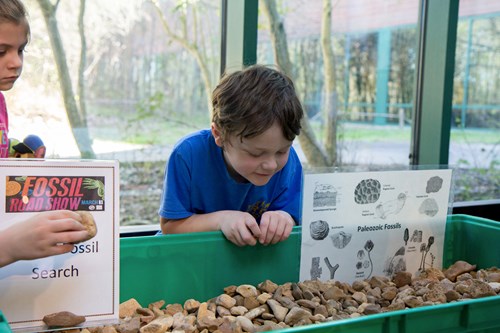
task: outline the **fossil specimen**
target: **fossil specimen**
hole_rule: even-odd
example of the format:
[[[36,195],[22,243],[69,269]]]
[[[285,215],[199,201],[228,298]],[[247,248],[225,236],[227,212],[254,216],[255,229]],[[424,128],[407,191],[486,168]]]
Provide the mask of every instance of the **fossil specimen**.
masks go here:
[[[311,237],[315,240],[322,240],[328,235],[329,231],[329,226],[327,222],[322,220],[319,220],[311,222],[310,227],[310,231]]]

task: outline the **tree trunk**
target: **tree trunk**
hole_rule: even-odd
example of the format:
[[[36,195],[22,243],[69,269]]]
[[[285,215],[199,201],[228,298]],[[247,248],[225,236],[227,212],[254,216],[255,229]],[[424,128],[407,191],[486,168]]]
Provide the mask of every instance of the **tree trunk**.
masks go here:
[[[270,25],[270,29],[271,39],[274,51],[275,61],[279,68],[289,76],[293,81],[292,66],[289,55],[286,34],[282,20],[277,10],[275,0],[263,0],[263,12],[268,18]],[[321,146],[317,141],[313,130],[309,122],[307,115],[306,113],[301,121],[302,128],[301,133],[298,137],[302,149],[310,166],[317,167],[325,167],[329,166],[327,157]]]
[[[183,35],[177,34],[171,27],[166,17],[163,12],[159,1],[155,0],[150,0],[154,7],[160,19],[165,32],[169,38],[177,42],[194,57],[200,70],[204,85],[204,89],[206,96],[209,115],[209,119],[211,119],[212,105],[212,92],[213,86],[211,78],[211,74],[208,68],[207,60],[207,55],[202,53],[200,49],[196,44],[196,38],[193,38],[194,42],[190,43],[188,38],[187,27],[182,28]],[[195,15],[194,24],[194,36],[198,33],[197,29],[198,23],[197,15]]]
[[[336,78],[335,67],[335,62],[331,39],[331,32],[332,10],[331,0],[323,0],[323,15],[321,31],[321,42],[324,64],[324,93],[325,91],[324,106],[324,144],[329,166],[333,166],[337,160],[337,151],[336,147],[337,137],[337,110],[338,104],[337,93],[335,87]]]
[[[54,57],[56,64],[65,107],[73,134],[82,158],[95,158],[95,154],[92,148],[92,143],[89,134],[86,119],[79,109],[77,105],[76,99],[73,91],[71,79],[65,53],[57,23],[56,12],[59,0],[54,5],[48,0],[37,0],[43,14],[50,40]]]

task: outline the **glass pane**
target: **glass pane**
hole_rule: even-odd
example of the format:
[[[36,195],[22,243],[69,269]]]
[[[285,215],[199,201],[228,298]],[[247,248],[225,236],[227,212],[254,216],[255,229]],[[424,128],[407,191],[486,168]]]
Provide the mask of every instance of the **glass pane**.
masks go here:
[[[261,11],[258,38],[258,63],[275,63],[275,55],[280,54],[291,62],[290,74],[294,80],[307,112],[312,131],[321,150],[328,152],[316,159],[305,147],[303,157],[304,164],[319,166],[326,160],[326,165],[384,168],[409,164],[411,129],[417,39],[418,0],[394,1],[375,1],[347,0],[331,1],[331,29],[326,29],[328,36],[320,29],[328,11],[323,9],[323,1],[271,1],[280,17],[274,20],[282,19],[287,43],[276,47],[272,42],[277,36],[270,30],[273,10],[268,10],[264,2],[260,2]],[[332,142],[327,133],[334,130],[337,150],[327,147]],[[322,46],[322,37],[332,43],[326,47]],[[299,146],[307,147],[301,134]],[[332,52],[330,57],[324,57],[325,50]]]
[[[47,158],[80,158],[87,134],[92,142],[89,154],[95,154],[96,159],[116,159],[120,161],[121,225],[159,224],[158,212],[165,164],[174,143],[184,134],[209,126],[209,97],[220,73],[220,2],[162,0],[158,9],[150,1],[136,0],[87,0],[84,16],[86,61],[80,73],[82,42],[78,28],[80,1],[60,1],[55,16],[65,58],[59,49],[60,58],[54,59],[48,32],[39,4],[55,1],[25,0],[31,26],[31,40],[27,48],[23,76],[12,90],[5,93],[10,117],[10,136],[22,140],[27,134],[35,134],[41,137],[47,147]],[[61,81],[56,63],[65,63],[70,80]],[[60,82],[68,94],[64,101]],[[79,74],[82,78],[84,90],[78,84]]]
[[[455,163],[459,169],[455,201],[460,201],[500,199],[500,162],[499,155],[500,147],[500,56],[500,40],[499,36],[500,24],[500,2],[493,0],[473,1],[460,1],[457,35],[452,124],[450,143],[450,163]]]

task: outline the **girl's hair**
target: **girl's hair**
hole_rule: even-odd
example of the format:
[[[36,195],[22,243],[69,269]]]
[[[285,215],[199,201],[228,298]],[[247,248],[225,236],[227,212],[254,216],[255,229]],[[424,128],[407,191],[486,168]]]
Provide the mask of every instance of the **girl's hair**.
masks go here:
[[[6,22],[13,23],[19,25],[21,24],[26,26],[27,32],[27,37],[31,36],[30,35],[30,29],[29,24],[27,18],[27,12],[25,7],[21,1],[17,0],[0,0],[0,23],[4,23]]]
[[[296,94],[292,80],[280,71],[261,65],[253,65],[243,70],[224,75],[212,95],[212,103],[213,109],[212,120],[221,132],[223,140],[227,139],[228,135],[237,135],[240,139],[253,137],[261,134],[268,129],[276,122],[280,125],[287,140],[293,141],[300,132],[301,127],[300,123],[304,113],[302,106]]]

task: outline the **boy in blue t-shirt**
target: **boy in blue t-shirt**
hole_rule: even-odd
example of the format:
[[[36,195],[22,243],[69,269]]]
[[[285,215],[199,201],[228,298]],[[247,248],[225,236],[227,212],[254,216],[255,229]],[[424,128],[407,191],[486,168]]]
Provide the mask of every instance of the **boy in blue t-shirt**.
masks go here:
[[[161,205],[159,211],[162,233],[167,234],[221,230],[227,239],[239,246],[261,244],[274,244],[288,238],[293,226],[300,223],[300,208],[302,169],[298,156],[292,146],[293,141],[300,131],[303,110],[291,80],[281,72],[261,65],[254,65],[243,70],[224,75],[212,95],[213,111],[211,129],[202,130],[184,137],[176,144],[167,164]]]

